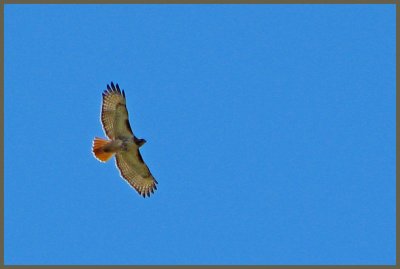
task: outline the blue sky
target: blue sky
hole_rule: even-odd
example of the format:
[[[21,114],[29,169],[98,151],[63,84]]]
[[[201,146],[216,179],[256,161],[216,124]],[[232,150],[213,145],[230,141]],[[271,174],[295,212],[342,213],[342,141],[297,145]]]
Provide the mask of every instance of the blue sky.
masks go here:
[[[395,264],[395,5],[5,5],[5,264],[344,264]],[[125,90],[132,128],[136,135],[147,140],[140,152],[159,183],[157,192],[149,198],[143,199],[121,179],[112,159],[104,165],[93,158],[90,147],[94,136],[104,136],[99,120],[101,93],[112,80]]]

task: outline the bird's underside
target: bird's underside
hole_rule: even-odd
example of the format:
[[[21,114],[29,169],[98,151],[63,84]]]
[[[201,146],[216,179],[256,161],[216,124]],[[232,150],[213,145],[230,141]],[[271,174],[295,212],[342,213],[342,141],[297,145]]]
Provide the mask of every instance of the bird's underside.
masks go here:
[[[103,99],[101,113],[101,122],[104,130],[109,140],[96,137],[93,142],[93,146],[92,150],[95,157],[102,162],[106,162],[115,155],[116,159],[116,165],[120,172],[120,174],[138,193],[144,197],[148,196],[156,190],[158,183],[152,175],[141,155],[139,149],[146,141],[135,137],[133,133],[129,122],[124,91],[121,91],[117,83],[115,86],[111,81],[111,86],[107,85],[107,89],[102,93]]]

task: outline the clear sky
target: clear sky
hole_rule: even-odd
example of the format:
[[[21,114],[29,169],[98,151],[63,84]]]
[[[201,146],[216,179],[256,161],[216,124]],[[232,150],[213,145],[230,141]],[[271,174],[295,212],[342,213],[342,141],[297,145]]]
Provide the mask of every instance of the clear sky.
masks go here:
[[[353,264],[395,264],[395,5],[6,5],[5,12],[5,264]],[[102,92],[111,80],[125,90],[132,128],[136,135],[147,140],[140,152],[159,183],[157,192],[149,198],[143,199],[121,178],[113,160],[104,165],[93,158],[91,151],[92,138],[104,135],[99,119]]]

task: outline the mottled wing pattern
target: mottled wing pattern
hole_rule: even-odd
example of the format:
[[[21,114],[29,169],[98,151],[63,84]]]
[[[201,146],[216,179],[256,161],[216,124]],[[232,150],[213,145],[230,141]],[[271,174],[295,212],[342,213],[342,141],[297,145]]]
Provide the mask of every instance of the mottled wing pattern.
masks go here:
[[[128,113],[126,107],[126,103],[125,94],[123,90],[121,91],[118,84],[114,85],[111,81],[111,86],[107,84],[107,89],[102,93],[103,98],[101,116],[101,120],[103,128],[106,134],[110,139],[114,139],[117,137],[129,137],[133,136],[128,117]]]
[[[118,152],[116,155],[116,164],[120,171],[121,176],[141,195],[144,197],[148,196],[152,193],[157,189],[156,184],[159,184],[154,178],[149,170],[147,166],[144,162],[138,149],[132,149],[131,150]]]

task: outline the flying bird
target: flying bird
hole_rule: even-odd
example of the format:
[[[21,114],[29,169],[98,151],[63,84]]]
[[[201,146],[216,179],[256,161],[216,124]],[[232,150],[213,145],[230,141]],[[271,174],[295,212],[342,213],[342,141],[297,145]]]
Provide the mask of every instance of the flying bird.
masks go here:
[[[133,133],[129,122],[124,89],[121,91],[118,84],[114,85],[111,81],[111,86],[107,84],[107,88],[102,94],[101,121],[105,133],[109,139],[103,139],[96,136],[93,141],[92,151],[96,159],[102,162],[106,162],[115,155],[116,165],[120,172],[121,177],[125,179],[138,193],[144,197],[148,197],[157,189],[156,185],[158,184],[145,163],[140,153],[139,148],[145,144],[147,140],[137,138]]]

